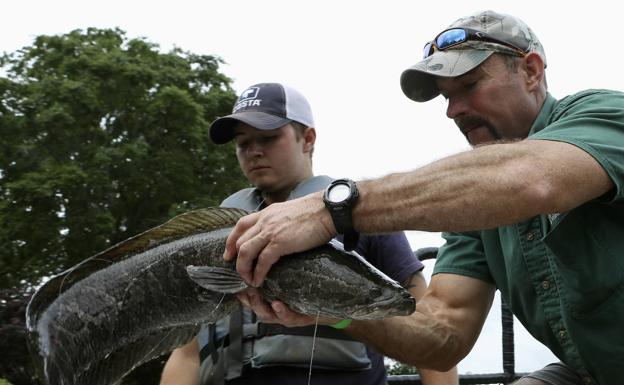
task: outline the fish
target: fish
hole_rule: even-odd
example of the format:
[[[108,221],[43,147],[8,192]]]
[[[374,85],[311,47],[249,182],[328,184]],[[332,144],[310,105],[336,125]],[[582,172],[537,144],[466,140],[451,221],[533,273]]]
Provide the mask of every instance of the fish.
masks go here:
[[[214,322],[228,315],[241,305],[234,294],[248,287],[235,270],[235,264],[223,259],[226,240],[236,222],[249,212],[240,209],[211,207],[194,210],[181,214],[162,224],[117,244],[87,259],[48,280],[35,292],[26,310],[26,321],[28,345],[39,375],[49,385],[109,385],[117,383],[136,367],[189,342],[198,332],[201,325]],[[377,319],[411,314],[415,309],[415,299],[403,287],[374,267],[356,253],[343,251],[339,243],[331,242],[317,248],[283,257],[272,267],[259,291],[269,301],[279,299],[298,312],[317,316],[344,319]]]

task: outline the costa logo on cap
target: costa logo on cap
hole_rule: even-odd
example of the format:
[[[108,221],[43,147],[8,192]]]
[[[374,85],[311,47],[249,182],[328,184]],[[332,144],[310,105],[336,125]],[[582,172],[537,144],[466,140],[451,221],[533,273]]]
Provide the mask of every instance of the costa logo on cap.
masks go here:
[[[262,99],[257,99],[260,89],[259,87],[250,87],[242,92],[237,103],[233,107],[232,113],[235,113],[242,109],[250,107],[260,107]]]
[[[242,92],[239,98],[239,102],[240,101],[248,99],[253,99],[257,97],[259,91],[259,87],[251,87]]]

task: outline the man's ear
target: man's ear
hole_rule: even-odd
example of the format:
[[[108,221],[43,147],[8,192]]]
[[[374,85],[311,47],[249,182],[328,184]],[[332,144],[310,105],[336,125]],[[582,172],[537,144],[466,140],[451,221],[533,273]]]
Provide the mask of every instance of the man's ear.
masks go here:
[[[303,148],[304,152],[309,152],[313,150],[316,138],[316,132],[314,127],[309,127],[304,130],[303,134],[304,146]]]
[[[526,83],[529,90],[533,91],[539,87],[544,77],[544,72],[545,68],[543,59],[537,52],[532,52],[526,55],[523,62],[523,70],[525,71],[526,79]]]

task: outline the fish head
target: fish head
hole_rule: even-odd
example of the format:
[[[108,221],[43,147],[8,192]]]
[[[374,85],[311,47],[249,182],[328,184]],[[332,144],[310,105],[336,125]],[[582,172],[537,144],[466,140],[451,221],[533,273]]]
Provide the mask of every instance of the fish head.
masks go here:
[[[355,251],[344,251],[341,243],[332,240],[328,245],[334,250],[328,249],[327,253],[329,256],[326,263],[327,268],[333,271],[340,278],[335,281],[343,281],[343,287],[334,291],[334,298],[340,303],[344,304],[343,310],[350,314],[349,319],[378,319],[396,316],[405,316],[414,312],[416,301],[409,292],[397,282],[372,265],[368,261]]]
[[[350,318],[355,319],[379,319],[388,317],[409,315],[415,311],[416,301],[409,292],[399,285],[366,285],[362,288],[362,297],[369,300],[363,301],[357,306],[352,307]]]
[[[406,289],[376,268],[355,252],[347,252],[331,243],[307,251],[290,255],[286,258],[282,258],[271,268],[261,289],[264,299],[268,301],[278,299],[284,302],[293,310],[300,313],[325,317],[359,319],[366,320],[408,315],[415,311],[415,300]]]

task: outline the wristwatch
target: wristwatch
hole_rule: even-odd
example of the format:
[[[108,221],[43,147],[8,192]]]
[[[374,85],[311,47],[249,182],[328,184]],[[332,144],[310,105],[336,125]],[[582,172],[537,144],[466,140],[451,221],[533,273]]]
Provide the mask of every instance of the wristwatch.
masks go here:
[[[359,193],[355,182],[349,179],[339,179],[332,182],[325,190],[323,198],[324,203],[330,213],[334,225],[338,233],[344,235],[344,249],[348,251],[353,250],[357,244],[359,234],[354,230],[352,218],[352,209],[357,201]]]

